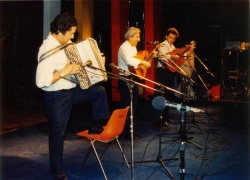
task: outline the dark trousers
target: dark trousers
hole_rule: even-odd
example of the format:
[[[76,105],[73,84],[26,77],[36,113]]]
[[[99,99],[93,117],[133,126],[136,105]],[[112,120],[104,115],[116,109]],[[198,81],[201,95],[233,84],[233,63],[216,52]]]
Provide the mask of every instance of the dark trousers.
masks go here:
[[[166,68],[158,67],[157,70],[157,81],[161,83],[163,85],[173,89],[176,89],[177,79],[177,73],[173,72]],[[164,89],[165,93],[163,96],[164,96],[166,100],[171,101],[173,101],[174,97],[174,92],[170,90]],[[169,108],[165,107],[163,110],[163,116],[165,119],[169,119]],[[158,93],[157,95],[159,95]]]
[[[93,115],[93,120],[97,121],[98,120],[105,119],[109,118],[109,109],[106,92],[103,86],[95,85],[90,87],[90,88],[86,90],[82,90],[78,87],[68,90],[57,91],[49,92],[44,91],[43,95],[44,101],[45,111],[48,117],[50,131],[49,134],[49,149],[50,167],[51,173],[59,173],[63,172],[63,152],[64,138],[65,132],[70,115],[71,111],[73,105],[79,103],[90,102],[92,107]]]

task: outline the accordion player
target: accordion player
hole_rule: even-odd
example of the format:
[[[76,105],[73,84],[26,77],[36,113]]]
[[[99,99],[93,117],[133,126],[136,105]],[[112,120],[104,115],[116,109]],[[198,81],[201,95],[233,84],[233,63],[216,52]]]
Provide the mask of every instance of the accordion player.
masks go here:
[[[66,79],[75,83],[79,84],[81,89],[87,89],[91,86],[97,83],[99,83],[107,80],[107,75],[104,64],[103,58],[98,47],[96,40],[95,40],[91,38],[88,38],[81,41],[60,46],[57,47],[50,50],[42,55],[39,60],[39,63],[53,55],[64,54],[66,54],[65,58],[69,59],[71,63],[73,63],[81,65],[80,68],[80,72],[74,75],[77,79],[70,77],[63,77]]]

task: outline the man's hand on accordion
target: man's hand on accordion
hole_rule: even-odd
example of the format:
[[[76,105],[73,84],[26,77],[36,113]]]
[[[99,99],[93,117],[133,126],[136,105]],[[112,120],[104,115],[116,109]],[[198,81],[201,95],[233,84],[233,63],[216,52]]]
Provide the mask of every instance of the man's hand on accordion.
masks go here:
[[[69,75],[76,74],[80,72],[80,69],[81,65],[74,63],[71,64],[69,60],[68,61],[66,65],[61,71],[62,74],[63,72],[64,76]]]
[[[81,65],[73,63],[71,65],[69,60],[68,59],[67,63],[63,69],[59,71],[54,72],[53,75],[53,79],[51,83],[52,84],[56,82],[65,76],[79,73],[80,71],[80,69]]]

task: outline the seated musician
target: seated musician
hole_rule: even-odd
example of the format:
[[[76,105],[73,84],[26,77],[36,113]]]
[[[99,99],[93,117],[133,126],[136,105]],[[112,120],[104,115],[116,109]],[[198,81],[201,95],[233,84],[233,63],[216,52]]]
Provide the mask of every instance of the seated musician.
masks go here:
[[[163,63],[161,61],[167,62],[169,58],[170,59],[174,61],[179,60],[180,56],[176,54],[171,55],[167,53],[171,52],[176,49],[174,45],[175,40],[179,37],[179,33],[176,28],[168,28],[164,37],[166,39],[160,44],[159,51],[159,58],[160,60],[157,65],[157,81],[165,86],[169,87],[173,89],[176,89],[176,84],[177,72],[175,72],[171,71],[169,67]],[[172,122],[171,118],[169,116],[169,108],[165,107],[163,111],[163,118],[162,125],[166,127],[168,126],[168,122]],[[169,90],[165,89],[165,93],[164,95],[166,99],[166,100],[173,101],[174,97],[174,92]]]
[[[118,53],[118,66],[125,70],[125,71],[129,71],[129,66],[131,66],[136,69],[139,66],[145,66],[143,67],[148,68],[152,65],[148,62],[143,60],[141,60],[135,57],[137,54],[137,47],[136,49],[137,44],[140,40],[140,29],[134,27],[130,27],[125,34],[125,40],[121,46],[120,47]],[[120,93],[121,99],[121,103],[122,107],[130,106],[130,92],[126,82],[122,80],[118,79],[118,86]],[[133,91],[133,117],[135,117],[136,111],[138,107],[138,99],[139,97],[138,86],[134,84]],[[128,115],[128,119],[127,119],[124,132],[126,137],[131,138],[130,133],[130,115]],[[129,74],[120,71],[119,73],[121,76],[125,76],[130,79]],[[136,140],[140,138],[139,134],[134,133],[133,135],[133,139]]]
[[[91,102],[94,124],[89,130],[89,132],[97,134],[102,132],[102,127],[99,122],[104,119],[108,119],[110,115],[106,92],[103,86],[99,85],[94,85],[85,90],[83,90],[77,85],[75,83],[65,79],[64,77],[74,76],[72,75],[79,73],[80,64],[70,63],[63,50],[54,53],[41,61],[40,57],[59,46],[71,43],[71,39],[74,38],[74,34],[76,31],[77,25],[77,21],[75,17],[68,13],[57,15],[50,26],[50,33],[44,41],[39,50],[38,57],[38,64],[36,74],[36,85],[43,90],[43,98],[45,110],[48,118],[49,126],[49,148],[50,170],[51,175],[56,179],[66,180],[67,176],[64,174],[63,165],[63,155],[64,137],[73,104],[88,102]]]

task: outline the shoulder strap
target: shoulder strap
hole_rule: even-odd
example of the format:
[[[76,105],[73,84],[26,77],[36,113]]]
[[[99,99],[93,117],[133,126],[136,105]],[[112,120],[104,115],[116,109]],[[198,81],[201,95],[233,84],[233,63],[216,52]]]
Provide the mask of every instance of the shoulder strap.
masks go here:
[[[52,55],[66,47],[68,44],[64,45],[61,45],[54,48],[46,52],[41,56],[40,55],[39,62],[37,63],[41,63],[43,60]]]

